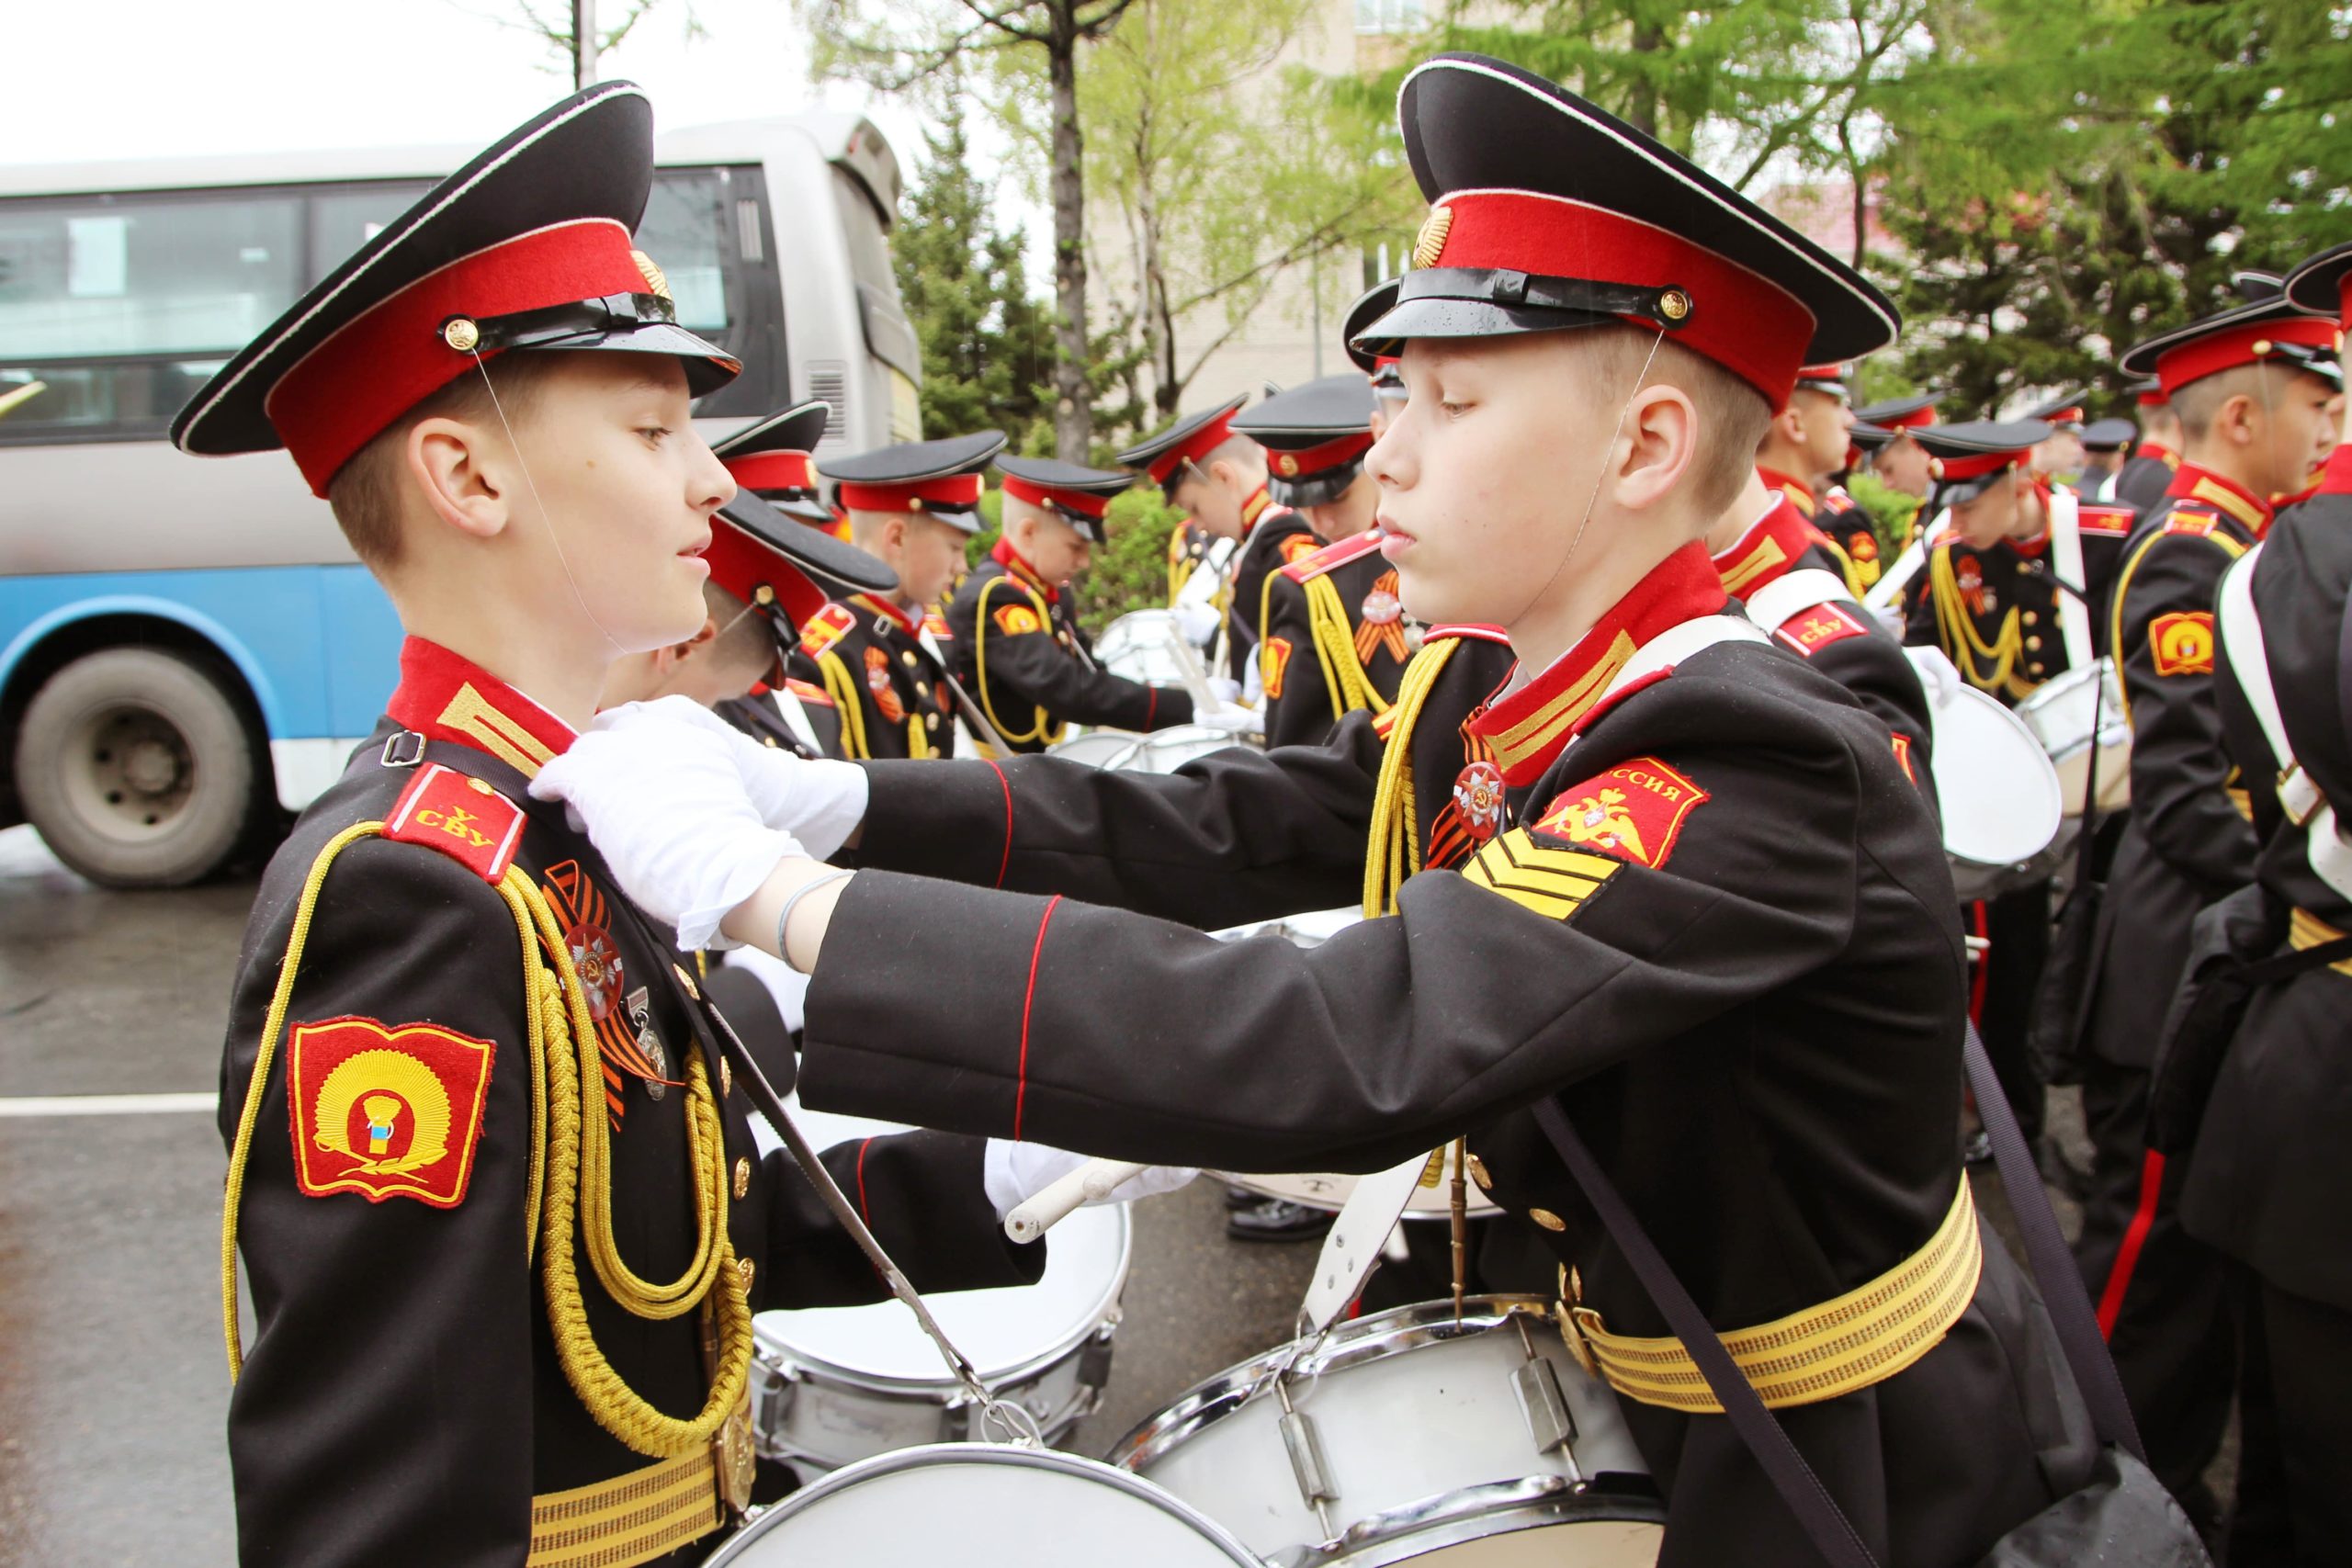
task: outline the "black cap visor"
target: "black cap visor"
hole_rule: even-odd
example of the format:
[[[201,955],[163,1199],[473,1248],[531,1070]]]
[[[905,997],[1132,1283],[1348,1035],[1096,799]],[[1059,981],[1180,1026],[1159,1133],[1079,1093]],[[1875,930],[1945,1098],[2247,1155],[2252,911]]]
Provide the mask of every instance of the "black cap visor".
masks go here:
[[[1353,485],[1363,472],[1363,459],[1359,457],[1339,467],[1295,478],[1270,475],[1267,481],[1269,498],[1277,503],[1294,508],[1324,505],[1340,500]]]
[[[677,358],[684,368],[691,394],[698,398],[724,387],[741,370],[739,359],[675,323],[671,301],[657,295],[619,295],[474,321],[480,335],[476,352],[580,350],[621,351],[663,355]]]
[[[802,570],[827,592],[867,592],[895,591],[899,579],[887,564],[862,549],[787,517],[755,493],[740,489],[732,499],[718,509],[718,515],[756,539]]]
[[[1646,288],[1487,268],[1432,268],[1409,272],[1397,281],[1396,306],[1361,329],[1350,346],[1374,355],[1401,354],[1403,343],[1414,338],[1465,339],[1567,330],[1616,321],[1627,316],[1656,321],[1670,332],[1676,320],[1661,303],[1672,287]]]

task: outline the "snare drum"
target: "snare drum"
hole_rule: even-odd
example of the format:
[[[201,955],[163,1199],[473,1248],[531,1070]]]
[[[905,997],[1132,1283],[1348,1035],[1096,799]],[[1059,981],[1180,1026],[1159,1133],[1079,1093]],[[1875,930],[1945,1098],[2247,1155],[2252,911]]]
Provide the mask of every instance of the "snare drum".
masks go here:
[[[1229,1532],[1160,1488],[1110,1465],[1068,1454],[987,1444],[948,1444],[890,1453],[842,1469],[761,1512],[707,1561],[706,1568],[807,1568],[853,1563],[956,1565],[969,1568],[1264,1568]]]
[[[1161,685],[1189,685],[1201,679],[1177,615],[1169,609],[1144,609],[1114,618],[1093,645],[1093,659],[1102,670],[1139,682]]]
[[[2110,660],[2101,659],[2087,668],[2066,671],[2046,682],[2018,705],[2016,715],[2049,755],[2058,775],[2064,812],[2070,818],[2081,815],[2092,755],[2097,754],[2097,808],[2103,812],[2129,806],[2132,735],[2120,682]],[[2097,735],[2093,736],[2095,708]]]
[[[754,1318],[753,1416],[760,1452],[807,1472],[834,1469],[888,1450],[964,1438],[972,1414],[968,1401],[907,1307],[894,1300],[862,1306],[763,1313]],[[942,1328],[999,1398],[1025,1407],[1050,1443],[1059,1439],[1096,1407],[1110,1371],[1113,1339],[1131,1258],[1132,1236],[1125,1203],[1081,1208],[1054,1228],[1043,1277],[1035,1285],[925,1295]]]
[[[1958,679],[1923,682],[1933,705],[1931,765],[1940,809],[1943,840],[1957,892],[1962,900],[1987,898],[2048,875],[2053,865],[2049,852],[2062,825],[2062,803],[2058,775],[2040,743],[2017,717],[1991,697]]]
[[[1093,729],[1049,746],[1046,754],[1108,770],[1171,774],[1186,762],[1244,742],[1229,732],[1214,727],[1187,725],[1145,734],[1115,729]]]
[[[1279,1393],[1274,1379],[1294,1351],[1287,1346],[1219,1373],[1130,1433],[1109,1457],[1230,1529],[1255,1553],[1290,1568],[1369,1568],[1409,1561],[1442,1568],[1645,1568],[1657,1561],[1665,1508],[1608,1387],[1581,1370],[1566,1350],[1551,1304],[1529,1296],[1471,1297],[1458,1326],[1451,1302],[1414,1304],[1345,1323],[1299,1355]],[[1320,1466],[1321,1509],[1305,1494],[1294,1444]]]

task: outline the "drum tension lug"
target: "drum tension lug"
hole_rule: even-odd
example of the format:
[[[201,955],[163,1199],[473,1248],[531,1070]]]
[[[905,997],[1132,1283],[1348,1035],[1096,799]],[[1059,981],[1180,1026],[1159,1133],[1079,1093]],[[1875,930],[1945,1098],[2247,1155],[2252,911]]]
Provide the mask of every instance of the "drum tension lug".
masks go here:
[[[1114,1322],[1098,1328],[1080,1352],[1076,1379],[1082,1388],[1092,1391],[1098,1404],[1113,1367]]]
[[[1521,1364],[1510,1376],[1531,1438],[1538,1453],[1548,1453],[1566,1448],[1577,1436],[1577,1427],[1551,1362],[1537,1357]]]

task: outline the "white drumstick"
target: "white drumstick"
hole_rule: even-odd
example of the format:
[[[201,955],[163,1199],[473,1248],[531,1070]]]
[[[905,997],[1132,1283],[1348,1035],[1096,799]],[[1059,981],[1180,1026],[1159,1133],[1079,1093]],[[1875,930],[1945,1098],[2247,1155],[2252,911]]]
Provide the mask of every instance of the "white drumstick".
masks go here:
[[[1147,1168],[1143,1164],[1095,1159],[1063,1176],[1015,1207],[1006,1218],[1005,1232],[1012,1240],[1024,1244],[1035,1240],[1082,1204],[1104,1200]]]

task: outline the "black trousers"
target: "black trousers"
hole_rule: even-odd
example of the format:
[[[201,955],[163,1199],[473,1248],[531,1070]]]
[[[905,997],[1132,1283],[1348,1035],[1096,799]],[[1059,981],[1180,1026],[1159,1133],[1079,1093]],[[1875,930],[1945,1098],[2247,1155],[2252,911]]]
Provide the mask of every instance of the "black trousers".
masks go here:
[[[1990,1061],[2029,1145],[2039,1139],[2043,1130],[2046,1070],[2030,1049],[2030,1032],[2037,993],[2051,945],[2051,883],[2045,880],[1962,907],[1963,929],[1986,940],[1973,1013]]]
[[[2228,1535],[2228,1568],[2304,1568],[2352,1564],[2352,1312],[2282,1291],[2249,1269],[2240,1269],[2233,1279],[2243,1321],[2243,1440],[2237,1499]]]
[[[2167,1160],[2144,1147],[2150,1074],[2093,1058],[2085,1062],[2084,1107],[2095,1151],[2091,1182],[2076,1256],[2146,1447],[2150,1466],[2202,1529],[2211,1526],[2217,1506],[2201,1476],[2220,1448],[2234,1388],[2237,1350],[2224,1258],[2185,1234],[2177,1220],[2177,1201],[2188,1171],[2185,1162]]]

